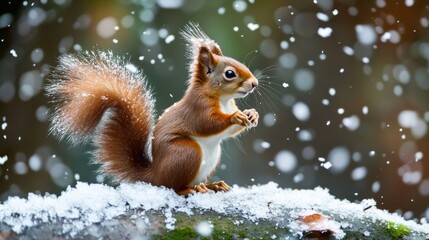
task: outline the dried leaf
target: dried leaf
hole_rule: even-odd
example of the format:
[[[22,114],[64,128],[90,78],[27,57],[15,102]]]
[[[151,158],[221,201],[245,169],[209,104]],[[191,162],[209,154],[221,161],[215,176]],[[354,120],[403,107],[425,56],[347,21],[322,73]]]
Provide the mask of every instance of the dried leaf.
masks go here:
[[[306,225],[306,230],[303,231],[303,237],[306,239],[331,239],[329,238],[336,233],[332,230],[326,227],[331,225],[332,220],[320,214],[316,213],[314,214],[308,215],[301,217],[297,220],[303,224]]]

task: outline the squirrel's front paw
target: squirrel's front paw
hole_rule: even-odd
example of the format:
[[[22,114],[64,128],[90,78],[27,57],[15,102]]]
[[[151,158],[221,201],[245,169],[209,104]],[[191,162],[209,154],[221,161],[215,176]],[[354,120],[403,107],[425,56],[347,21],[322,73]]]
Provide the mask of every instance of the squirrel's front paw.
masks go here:
[[[251,125],[252,125],[252,123],[248,118],[248,117],[244,112],[238,111],[234,113],[231,119],[231,122],[234,124],[238,124],[247,127]]]
[[[258,124],[259,116],[258,112],[254,109],[247,109],[242,112],[247,116],[247,119],[252,123],[249,125],[246,126],[248,127],[256,127]]]

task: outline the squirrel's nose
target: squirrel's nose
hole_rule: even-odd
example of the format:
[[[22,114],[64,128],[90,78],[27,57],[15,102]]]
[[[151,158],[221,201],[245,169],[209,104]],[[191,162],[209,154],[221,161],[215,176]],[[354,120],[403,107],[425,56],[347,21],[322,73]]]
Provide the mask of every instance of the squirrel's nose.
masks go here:
[[[252,81],[251,86],[252,84],[252,88],[254,88],[258,86],[258,82],[256,81]]]

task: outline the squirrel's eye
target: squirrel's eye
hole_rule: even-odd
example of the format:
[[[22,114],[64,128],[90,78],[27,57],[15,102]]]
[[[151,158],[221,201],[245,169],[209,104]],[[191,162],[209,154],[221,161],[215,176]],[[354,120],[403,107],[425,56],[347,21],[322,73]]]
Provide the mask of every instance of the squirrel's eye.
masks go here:
[[[236,78],[236,76],[235,72],[231,70],[226,70],[224,74],[226,79],[231,80],[235,78]]]

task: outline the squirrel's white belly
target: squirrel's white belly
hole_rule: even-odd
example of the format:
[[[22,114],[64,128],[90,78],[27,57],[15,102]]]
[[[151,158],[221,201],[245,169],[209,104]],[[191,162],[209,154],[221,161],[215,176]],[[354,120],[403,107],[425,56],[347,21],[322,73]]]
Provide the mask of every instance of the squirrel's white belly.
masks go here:
[[[189,187],[192,187],[198,184],[206,182],[207,179],[210,175],[215,169],[219,163],[220,160],[221,150],[220,144],[223,138],[224,139],[232,136],[241,126],[237,125],[233,125],[224,131],[216,135],[208,137],[200,137],[192,136],[192,140],[193,139],[200,145],[202,152],[202,161],[200,165],[198,173],[196,177]]]
[[[192,137],[200,146],[202,153],[202,160],[198,172],[197,176],[191,184],[190,187],[192,187],[197,184],[205,182],[212,172],[214,171],[220,160],[221,150],[220,144],[220,140],[214,139],[214,137]]]

